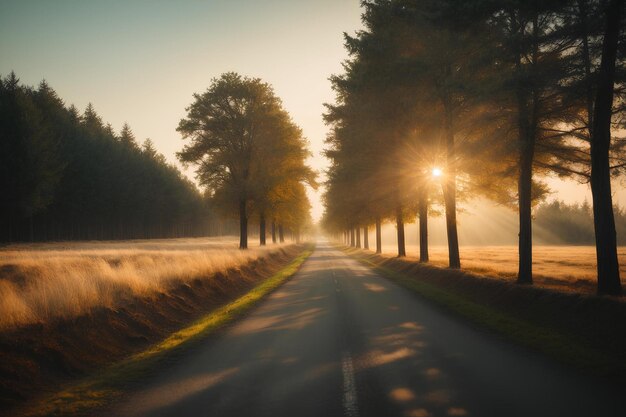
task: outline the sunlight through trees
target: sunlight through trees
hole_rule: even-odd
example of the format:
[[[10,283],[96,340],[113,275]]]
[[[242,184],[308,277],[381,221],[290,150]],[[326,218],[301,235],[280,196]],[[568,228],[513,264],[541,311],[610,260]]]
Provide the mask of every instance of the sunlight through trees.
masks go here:
[[[610,178],[622,174],[626,163],[623,138],[624,118],[624,66],[626,51],[623,39],[623,1],[559,0],[548,2],[526,2],[375,0],[363,2],[364,29],[352,37],[345,34],[345,45],[351,57],[344,63],[344,73],[331,77],[337,103],[327,105],[326,121],[330,126],[326,154],[331,161],[325,197],[326,212],[323,222],[328,231],[342,233],[347,244],[358,245],[352,235],[361,227],[387,220],[395,221],[399,256],[405,256],[404,222],[418,214],[420,228],[420,261],[428,261],[428,215],[440,206],[445,214],[450,268],[460,268],[457,222],[457,202],[481,196],[517,209],[519,217],[519,265],[517,282],[532,284],[532,210],[550,191],[541,177],[551,174],[591,183],[598,267],[598,293],[621,294]]]

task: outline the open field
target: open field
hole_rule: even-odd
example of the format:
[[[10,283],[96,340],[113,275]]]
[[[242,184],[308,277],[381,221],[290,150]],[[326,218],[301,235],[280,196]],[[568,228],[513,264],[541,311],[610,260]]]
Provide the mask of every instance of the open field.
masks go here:
[[[241,265],[277,249],[278,245],[269,245],[263,248],[256,246],[247,251],[237,250],[237,241],[232,238],[194,238],[190,239],[178,239],[94,242],[70,242],[7,246],[0,249],[0,331],[27,324],[46,323],[54,319],[75,317],[87,313],[97,307],[115,308],[138,297],[145,298],[155,297],[183,283],[200,278],[208,278],[215,274]]]
[[[110,242],[80,242],[9,246],[0,251],[0,324],[0,415],[19,415],[10,410],[25,404],[58,386],[97,372],[132,355],[163,343],[174,347],[170,337],[187,328],[202,317],[224,309],[223,319],[229,319],[234,311],[232,303],[240,297],[248,302],[258,286],[265,287],[269,278],[277,276],[286,277],[278,273],[306,250],[304,246],[291,244],[275,245],[240,252],[234,239],[199,238]]]
[[[534,246],[533,251],[533,269],[536,285],[566,291],[572,291],[590,293],[595,292],[596,272],[595,248],[591,246]],[[509,279],[513,279],[517,273],[517,246],[462,246],[460,250],[462,268],[481,274]],[[441,246],[432,246],[429,251],[431,263],[438,266],[447,266],[447,247]],[[621,273],[622,281],[626,286],[626,247],[618,247],[618,253],[621,263]],[[407,254],[409,258],[418,257],[419,251],[419,246],[407,246]],[[395,254],[397,249],[394,245],[383,246],[383,254]]]
[[[250,262],[228,273],[230,280],[244,285],[233,285],[220,295],[222,303],[215,298],[216,294],[206,292],[206,280],[192,282],[193,291],[173,292],[168,296],[184,299],[184,304],[167,308],[167,302],[152,303],[148,308],[135,310],[133,315],[135,324],[148,321],[152,328],[149,332],[143,331],[143,337],[162,335],[151,344],[145,343],[140,346],[126,343],[123,347],[126,353],[134,353],[117,361],[109,357],[110,366],[101,366],[99,372],[78,379],[72,373],[71,382],[59,390],[58,386],[54,387],[51,395],[45,394],[25,403],[6,416],[13,416],[22,414],[26,416],[43,415],[93,415],[93,408],[107,403],[121,396],[139,381],[152,376],[156,370],[163,367],[203,339],[208,337],[245,314],[261,300],[293,276],[312,252],[312,246],[286,245],[259,260]],[[64,358],[68,360],[63,365],[71,367],[80,354],[81,364],[84,358],[93,359],[94,353],[110,353],[101,342],[88,347],[89,354],[74,351],[72,357],[68,357],[66,349]],[[150,309],[170,317],[183,313],[183,322],[170,332],[167,325],[159,316],[144,316],[144,320],[136,319]],[[109,332],[115,321],[95,319],[92,323],[99,334]],[[134,323],[127,322],[121,326],[122,333],[131,334],[128,330]],[[60,378],[56,375],[38,375],[49,385],[53,377]],[[71,345],[76,344],[76,338],[64,338],[58,342],[67,342]],[[34,393],[32,388],[25,388],[20,394]],[[79,342],[86,342],[83,332],[78,335]],[[101,359],[94,361],[105,365]],[[41,364],[42,357],[36,357]],[[198,315],[193,321],[188,320]]]

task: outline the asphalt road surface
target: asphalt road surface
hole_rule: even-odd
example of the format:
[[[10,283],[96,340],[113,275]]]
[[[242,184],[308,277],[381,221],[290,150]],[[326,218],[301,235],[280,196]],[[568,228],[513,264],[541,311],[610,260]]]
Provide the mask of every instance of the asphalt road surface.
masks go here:
[[[412,417],[453,416],[500,417],[529,416],[573,417],[626,416],[624,387],[616,387],[566,369],[540,356],[509,344],[446,313],[383,278],[321,241],[316,250],[294,278],[262,302],[253,312],[218,336],[208,340],[159,372],[143,387],[103,414],[111,416],[318,416],[322,417],[345,416],[401,416]]]

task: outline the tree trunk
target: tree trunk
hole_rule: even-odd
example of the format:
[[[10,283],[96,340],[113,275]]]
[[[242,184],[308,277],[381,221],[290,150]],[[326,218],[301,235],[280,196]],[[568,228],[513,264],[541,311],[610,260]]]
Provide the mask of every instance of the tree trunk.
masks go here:
[[[532,218],[531,214],[532,194],[532,150],[528,149],[529,145],[525,144],[522,149],[520,157],[520,163],[518,185],[519,217],[519,266],[517,282],[521,284],[532,284]]]
[[[527,79],[523,75],[521,60],[524,53],[520,43],[516,58],[516,69],[518,77],[517,96],[518,118],[518,147],[519,151],[518,182],[519,242],[518,250],[519,256],[519,265],[517,282],[521,284],[532,284],[532,218],[531,214],[532,200],[532,180],[533,174],[532,169],[535,147],[535,121],[531,119],[531,112],[529,108],[529,99]],[[536,51],[537,43],[535,38],[533,55],[534,55],[533,63],[536,63]],[[537,31],[537,25],[533,21],[533,32]],[[521,26],[517,29],[521,32],[524,30]],[[537,108],[533,102],[533,111]]]
[[[397,235],[398,257],[405,257],[406,255],[405,239],[404,226],[402,207],[398,206],[396,210],[396,217]]]
[[[271,229],[272,243],[275,244],[276,242],[276,223],[275,219],[272,220]]]
[[[419,208],[419,233],[420,255],[420,262],[429,262],[428,239],[428,200],[422,191],[418,202]]]
[[[260,242],[260,246],[265,246],[266,244],[266,221],[264,213],[260,214],[259,232]]]
[[[363,228],[363,248],[369,250],[369,237],[368,228],[369,227],[365,226]]]
[[[376,217],[376,253],[378,254],[382,253],[382,249],[381,228],[381,221],[380,217]]]
[[[358,226],[355,228],[356,240],[356,246],[357,248],[361,248],[361,240],[360,229]]]
[[[350,245],[351,247],[355,247],[356,241],[355,242],[355,237],[354,228],[351,227],[350,230]]]
[[[284,235],[284,228],[282,224],[279,224],[278,228],[279,234],[279,241],[280,243],[284,243],[285,240]]]
[[[460,261],[459,245],[456,216],[456,189],[455,180],[446,181],[444,192],[445,210],[448,247],[449,257],[449,267],[456,269],[461,268]]]
[[[598,77],[593,119],[591,145],[591,187],[592,191],[598,279],[597,293],[601,294],[620,295],[622,292],[617,254],[616,234],[611,191],[609,154],[611,138],[611,123],[614,88],[616,57],[620,27],[620,16],[624,0],[610,0],[606,10],[606,25],[603,43],[602,56]]]
[[[239,206],[240,228],[240,240],[239,249],[247,249],[248,237],[247,222],[248,224],[247,213],[247,207],[246,200],[241,200]]]
[[[451,97],[447,93],[444,99],[446,154],[446,169],[444,179],[444,187],[443,191],[444,197],[447,236],[449,257],[449,267],[457,269],[460,268],[460,259],[456,212],[456,162],[453,117],[453,106]]]

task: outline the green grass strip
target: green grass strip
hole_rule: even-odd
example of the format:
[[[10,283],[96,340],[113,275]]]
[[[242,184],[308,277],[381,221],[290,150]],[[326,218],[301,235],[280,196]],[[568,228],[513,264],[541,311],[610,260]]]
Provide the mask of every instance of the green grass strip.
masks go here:
[[[241,297],[222,307],[202,317],[190,325],[174,333],[164,340],[144,351],[136,354],[79,383],[51,396],[38,406],[25,414],[29,416],[60,416],[83,415],[95,407],[103,406],[122,393],[124,388],[149,374],[160,363],[171,356],[237,319],[252,308],[262,299],[281,285],[296,273],[300,267],[313,251],[314,247],[309,246],[284,268]]]
[[[416,277],[394,270],[374,261],[372,257],[349,249],[343,251],[386,278],[439,305],[453,312],[518,344],[537,350],[550,357],[560,362],[593,374],[603,376],[622,376],[626,374],[626,367],[596,349],[583,345],[581,341],[560,332],[556,329],[548,328],[515,317],[502,311],[474,302],[461,294],[448,291],[437,286],[423,281]],[[531,309],[532,305],[527,306]]]

